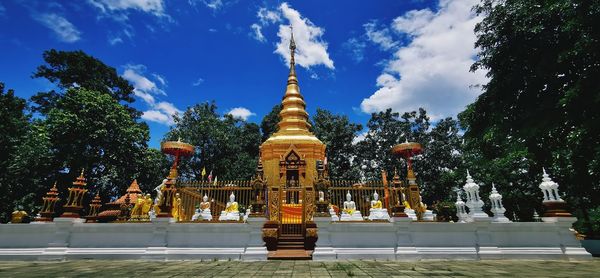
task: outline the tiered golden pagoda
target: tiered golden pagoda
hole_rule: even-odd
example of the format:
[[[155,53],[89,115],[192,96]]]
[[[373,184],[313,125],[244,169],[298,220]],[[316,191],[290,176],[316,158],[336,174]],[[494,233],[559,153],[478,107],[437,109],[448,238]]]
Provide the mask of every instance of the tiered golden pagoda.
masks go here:
[[[53,217],[56,203],[60,200],[58,190],[56,186],[58,184],[55,182],[52,188],[47,192],[45,197],[43,197],[43,203],[42,208],[40,212],[40,217],[36,218],[35,221],[44,222],[49,222],[53,221]]]
[[[96,222],[97,217],[102,206],[101,199],[98,193],[97,193],[92,201],[91,201],[90,205],[90,209],[88,215],[84,218],[86,218],[86,222]]]
[[[279,115],[281,119],[278,125],[278,130],[260,146],[260,152],[265,178],[269,187],[279,187],[292,181],[302,186],[312,185],[317,178],[317,161],[325,160],[325,146],[313,133],[309,131],[308,114],[305,109],[306,104],[299,88],[296,74],[294,56],[296,47],[292,33],[290,44],[291,55],[290,62],[290,70],[287,82],[287,88],[282,100],[282,109]]]
[[[68,188],[69,194],[66,204],[63,207],[64,211],[61,217],[78,218],[80,217],[80,212],[83,208],[82,201],[85,194],[88,190],[84,188],[87,184],[84,175],[84,170],[82,169],[80,176],[78,176],[72,187]]]

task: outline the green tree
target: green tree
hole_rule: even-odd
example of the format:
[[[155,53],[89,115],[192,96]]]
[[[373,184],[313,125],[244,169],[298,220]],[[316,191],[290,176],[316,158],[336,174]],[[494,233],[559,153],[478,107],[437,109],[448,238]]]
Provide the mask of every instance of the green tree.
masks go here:
[[[27,113],[25,100],[15,96],[13,90],[4,91],[4,84],[0,83],[0,132],[0,223],[9,221],[11,212],[17,207],[30,213],[34,211],[36,203],[35,199],[48,183],[46,179],[50,171],[51,157],[47,135],[43,127],[35,123],[30,123],[30,117]]]
[[[541,177],[541,169],[544,165],[560,185],[569,203],[586,223],[590,223],[588,210],[600,204],[600,128],[598,121],[600,117],[600,85],[597,81],[600,76],[600,33],[598,29],[600,18],[600,3],[596,1],[571,0],[541,1],[510,0],[506,1],[484,0],[474,10],[484,19],[474,28],[477,36],[476,46],[480,49],[479,60],[472,66],[472,70],[484,69],[488,71],[489,82],[485,85],[483,94],[460,115],[461,122],[466,130],[465,136],[480,153],[482,160],[495,161],[527,161],[517,168],[509,169],[528,184],[520,194],[522,198],[535,198],[539,201],[541,194],[535,187]],[[590,224],[585,227],[593,237],[595,231]]]
[[[88,89],[92,91],[108,94],[118,101],[128,103],[134,102],[133,93],[133,87],[125,79],[118,75],[114,68],[106,65],[95,57],[91,56],[80,50],[76,51],[58,51],[54,49],[50,49],[43,53],[43,57],[46,64],[39,66],[33,76],[35,78],[46,78],[51,82],[56,84],[62,91],[58,92],[54,90],[46,92],[41,92],[33,96],[32,100],[36,105],[34,109],[44,114],[50,111],[56,104],[57,100],[63,96],[65,90],[72,88],[80,87]],[[130,107],[126,108],[136,117],[140,116],[139,112]]]
[[[366,177],[372,179],[380,179],[382,169],[392,174],[397,167],[399,173],[405,176],[405,162],[391,153],[392,147],[406,140],[419,142],[421,143],[426,142],[426,136],[425,132],[429,127],[429,119],[425,110],[414,111],[405,113],[400,118],[400,114],[389,109],[383,112],[373,113],[367,124],[367,132],[364,139],[356,144],[357,151],[357,155],[355,159],[362,169],[364,167]],[[419,163],[418,157],[414,165]]]
[[[126,108],[114,99],[111,95],[82,88],[73,88],[66,91],[63,97],[58,100],[53,108],[49,111],[44,123],[49,135],[56,161],[62,164],[59,169],[68,169],[69,173],[65,177],[64,182],[71,182],[79,173],[80,169],[85,169],[91,191],[100,191],[111,196],[117,195],[139,174],[141,162],[147,158],[147,142],[149,138],[148,126],[144,123],[140,123],[133,119]]]
[[[313,118],[314,123],[313,130],[315,135],[327,146],[326,153],[328,159],[329,171],[329,175],[334,179],[345,179],[350,180],[358,178],[358,174],[357,167],[353,167],[351,158],[355,155],[353,145],[353,141],[360,130],[362,130],[362,125],[351,123],[346,115],[335,115],[328,111],[321,109],[317,109],[317,113]]]
[[[251,178],[254,173],[258,160],[258,151],[261,140],[260,128],[255,124],[246,122],[230,115],[221,116],[216,112],[217,106],[213,103],[208,102],[191,106],[181,115],[175,115],[175,124],[165,137],[169,140],[177,140],[178,138],[196,147],[196,153],[190,158],[183,158],[180,167],[180,175],[185,179],[195,179],[199,181],[202,177],[201,172],[205,168],[207,172],[213,171],[213,176],[217,176],[221,180],[246,179]]]
[[[276,104],[268,114],[264,116],[260,126],[261,127],[262,135],[262,142],[266,141],[272,134],[278,131],[278,124],[281,119],[280,115],[278,114],[280,113],[282,109],[282,105],[280,104]]]

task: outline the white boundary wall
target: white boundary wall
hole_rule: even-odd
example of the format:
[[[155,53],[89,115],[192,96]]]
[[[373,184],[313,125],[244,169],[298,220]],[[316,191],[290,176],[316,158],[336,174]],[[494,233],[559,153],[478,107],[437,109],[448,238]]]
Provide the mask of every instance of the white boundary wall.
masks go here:
[[[354,259],[423,260],[432,259],[466,260],[489,259],[556,259],[579,260],[591,259],[592,257],[582,246],[569,229],[576,218],[545,218],[543,222],[521,222],[495,223],[488,221],[466,223],[414,222],[404,218],[395,218],[393,223],[377,222],[330,222],[328,217],[315,219],[319,230],[319,238],[313,256],[313,260]]]
[[[489,259],[565,259],[570,260],[591,259],[591,255],[584,250],[569,228],[576,218],[545,218],[543,222],[492,223],[487,221],[468,223],[413,222],[404,218],[394,219],[394,222],[332,222],[328,218],[316,218],[319,239],[313,256],[313,260],[358,259],[421,260],[432,259],[466,260]],[[261,218],[249,218],[247,223],[174,223],[166,219],[158,219],[150,223],[82,223],[81,219],[56,218],[54,222],[25,224],[0,224],[0,260],[49,260],[94,259],[204,260],[221,259],[244,260],[266,260],[268,253],[262,240],[262,227],[265,221]]]

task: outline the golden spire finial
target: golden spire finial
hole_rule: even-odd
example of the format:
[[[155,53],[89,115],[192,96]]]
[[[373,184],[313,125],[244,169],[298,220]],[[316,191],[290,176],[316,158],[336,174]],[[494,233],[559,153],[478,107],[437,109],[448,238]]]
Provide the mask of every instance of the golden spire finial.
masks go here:
[[[50,189],[52,190],[56,190],[57,188],[57,181],[54,182],[56,183],[54,183],[52,188]]]
[[[289,47],[290,51],[290,71],[288,81],[288,85],[292,82],[298,83],[297,82],[295,68],[295,55],[296,45],[294,40],[293,31],[293,27],[294,26],[290,25],[291,38]]]
[[[80,177],[83,178],[84,176],[84,168],[81,169]]]

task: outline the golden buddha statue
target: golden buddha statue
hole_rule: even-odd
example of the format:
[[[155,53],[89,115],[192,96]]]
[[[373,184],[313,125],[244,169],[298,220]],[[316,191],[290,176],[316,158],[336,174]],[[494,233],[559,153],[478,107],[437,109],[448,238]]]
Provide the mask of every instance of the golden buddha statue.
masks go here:
[[[177,219],[175,220],[177,221],[181,221],[184,217],[182,211],[181,202],[182,204],[181,198],[179,193],[176,193],[175,197],[173,199],[172,205],[173,204],[171,213],[173,218]]]
[[[137,194],[137,198],[134,206],[131,211],[131,218],[135,219],[140,217],[142,214],[143,206],[145,202],[141,194]]]
[[[148,216],[153,204],[153,201],[150,194],[147,194],[144,196],[142,210],[141,214],[143,218]]]

